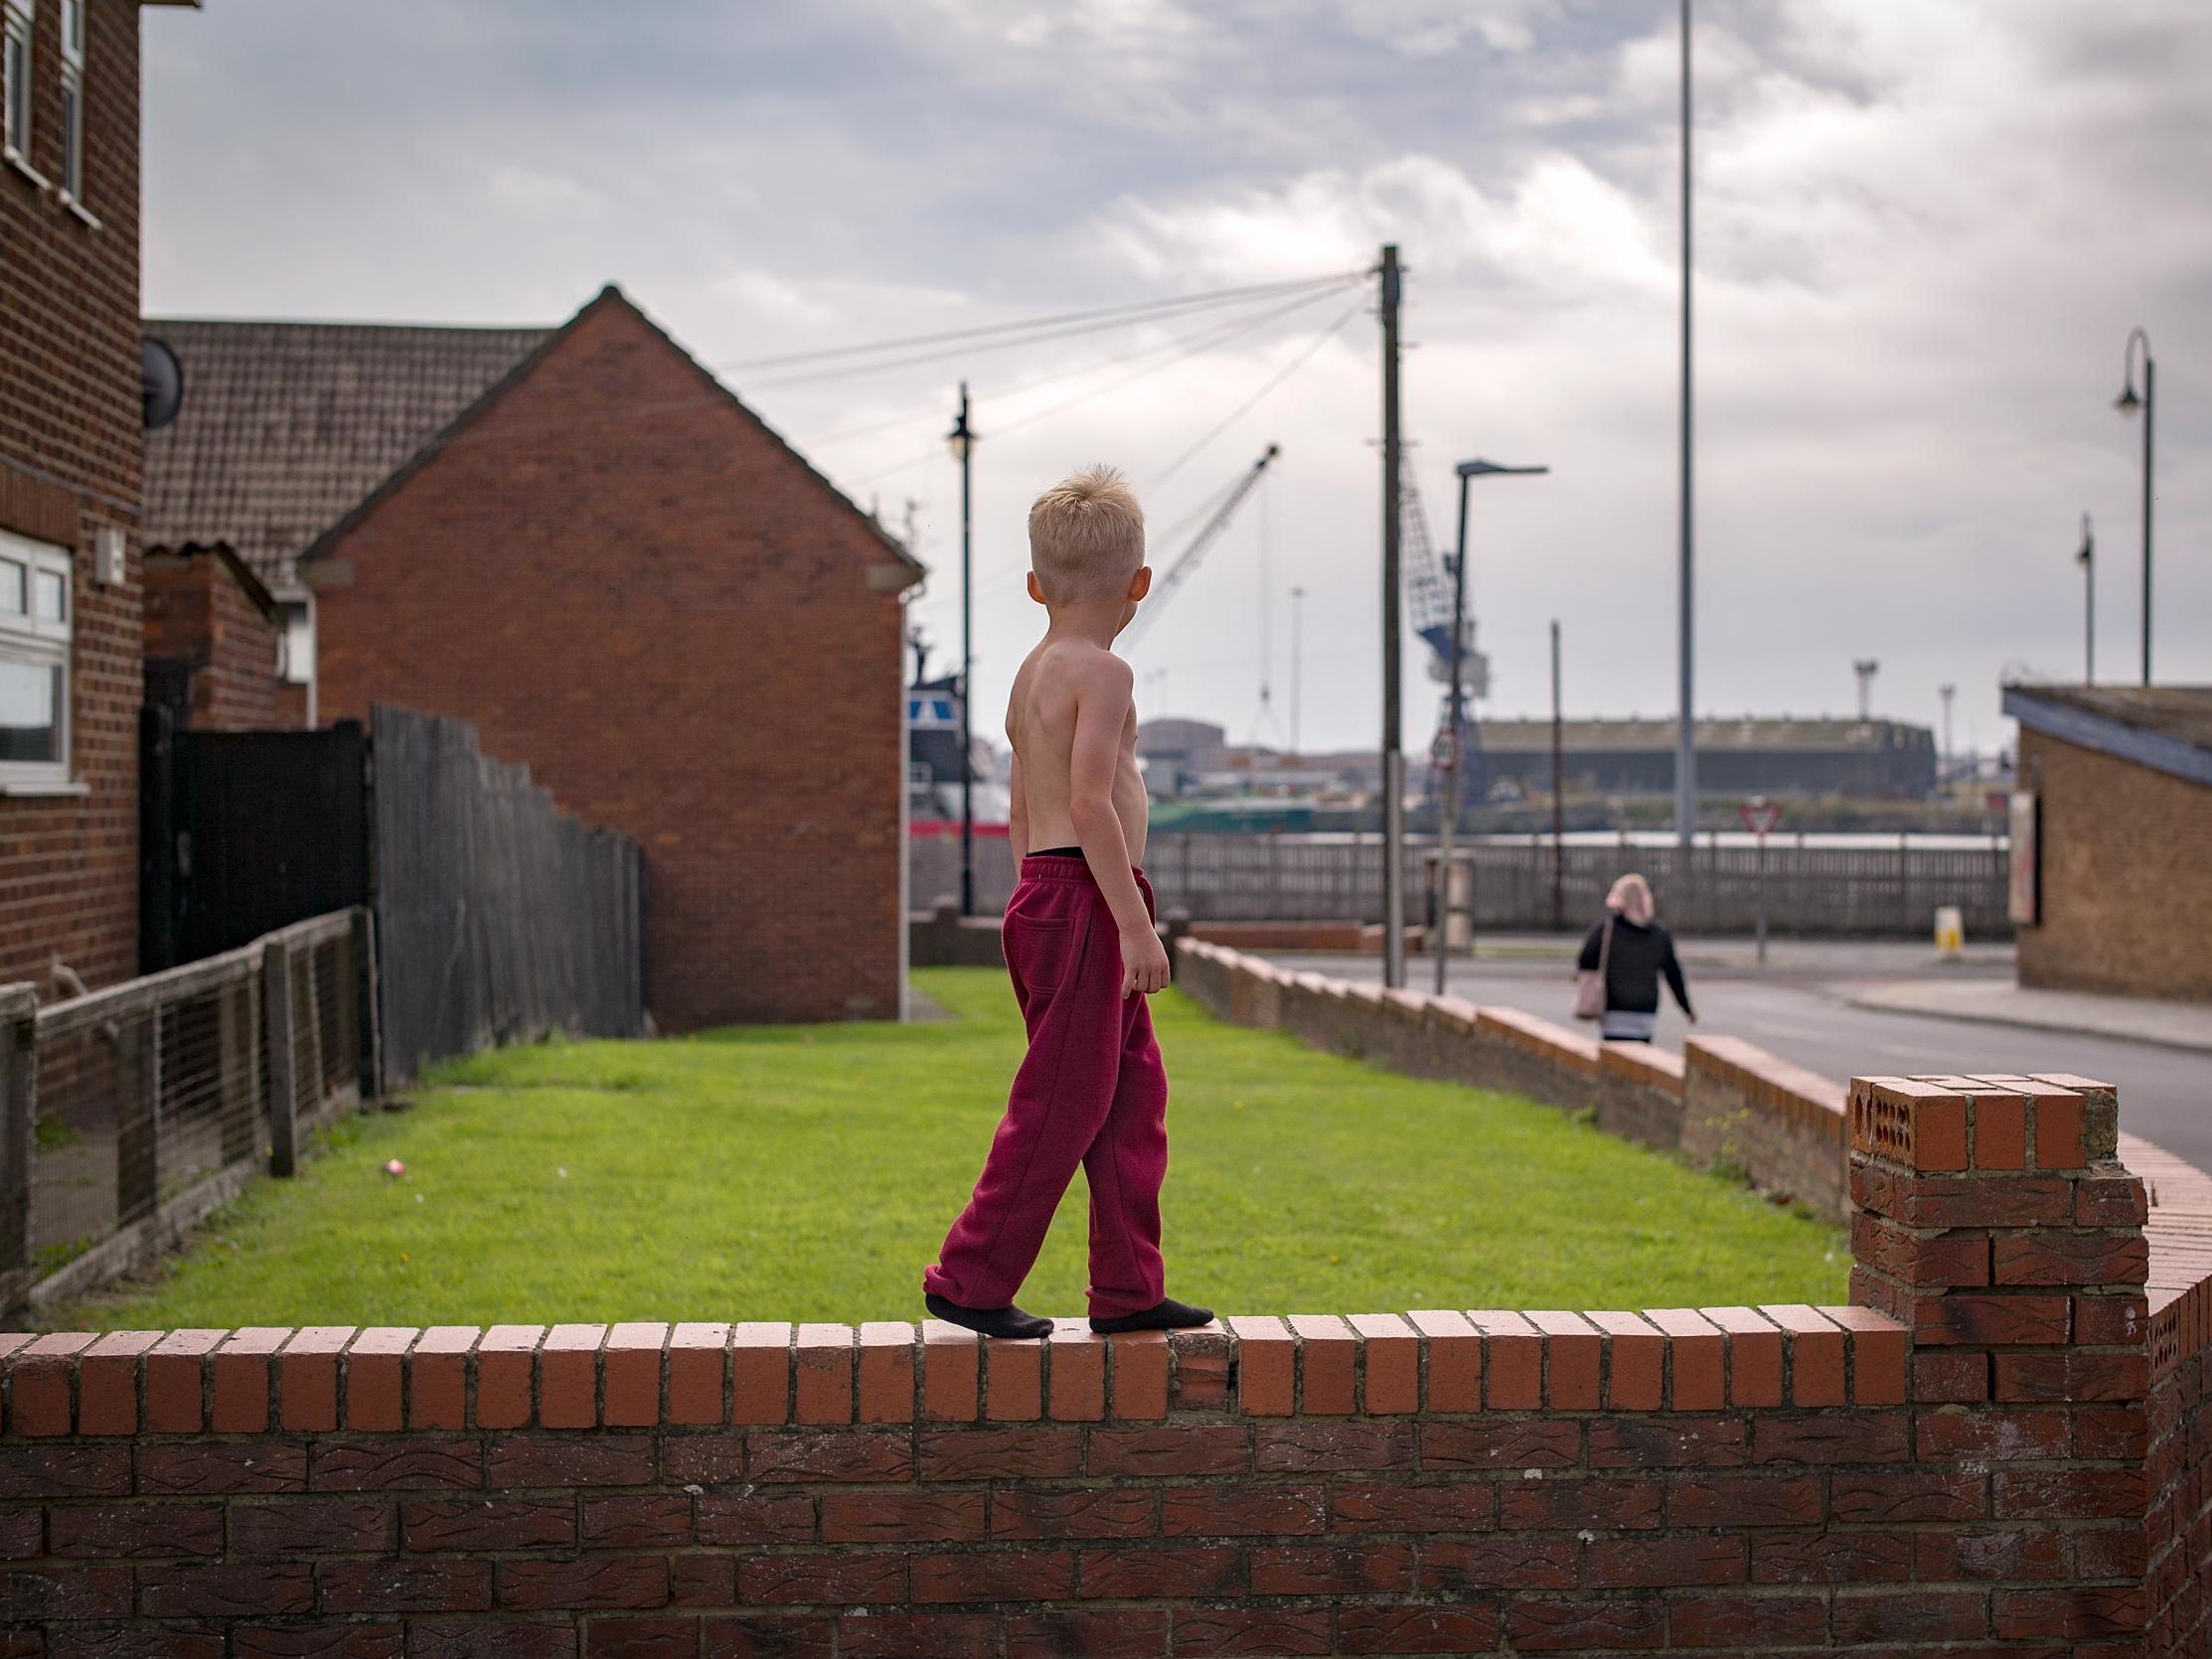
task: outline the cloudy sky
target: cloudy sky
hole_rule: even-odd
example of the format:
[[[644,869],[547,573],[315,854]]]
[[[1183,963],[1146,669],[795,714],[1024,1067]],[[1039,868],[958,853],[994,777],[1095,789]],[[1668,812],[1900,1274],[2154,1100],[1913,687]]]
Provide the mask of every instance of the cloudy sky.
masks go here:
[[[1570,713],[1663,713],[1673,709],[1679,171],[1675,6],[1668,0],[827,0],[756,6],[702,0],[454,0],[408,8],[211,0],[204,11],[145,13],[146,305],[151,313],[456,322],[556,322],[613,279],[865,506],[914,527],[933,574],[914,611],[942,653],[958,642],[958,480],[940,440],[963,373],[976,395],[978,692],[995,707],[1039,619],[1020,591],[1027,501],[1070,465],[1114,460],[1144,492],[1166,565],[1180,524],[1276,440],[1278,472],[1135,647],[1143,711],[1212,717],[1239,739],[1287,740],[1295,678],[1304,747],[1371,745],[1380,715],[1378,327],[1358,288],[1165,317],[1138,327],[806,381],[763,357],[1362,268],[1392,239],[1407,260],[1406,433],[1433,524],[1448,533],[1455,459],[1549,464],[1551,477],[1478,483],[1471,573],[1499,715],[1548,707],[1547,623],[1562,621]],[[2112,411],[2129,327],[2146,327],[2159,363],[2156,673],[2163,682],[2212,682],[2212,7],[2178,0],[1701,0],[1696,37],[1698,708],[1847,712],[1854,657],[1878,659],[1877,710],[1934,724],[1955,681],[1959,746],[2002,739],[1995,686],[2006,672],[2080,677],[2079,515],[2097,522],[2099,679],[2137,676],[2140,430]],[[1436,705],[1416,644],[1407,659],[1407,741],[1423,742]],[[1301,674],[1292,666],[1292,587],[1304,587]]]

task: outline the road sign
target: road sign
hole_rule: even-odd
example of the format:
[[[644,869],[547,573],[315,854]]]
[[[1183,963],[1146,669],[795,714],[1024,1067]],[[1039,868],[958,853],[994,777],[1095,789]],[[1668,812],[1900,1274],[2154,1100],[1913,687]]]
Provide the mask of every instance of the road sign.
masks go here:
[[[1458,758],[1458,744],[1455,735],[1448,725],[1440,728],[1434,736],[1431,747],[1431,764],[1439,770],[1451,770],[1456,767]]]
[[[1746,830],[1763,839],[1776,828],[1782,815],[1781,806],[1762,797],[1755,797],[1739,804],[1739,816]]]

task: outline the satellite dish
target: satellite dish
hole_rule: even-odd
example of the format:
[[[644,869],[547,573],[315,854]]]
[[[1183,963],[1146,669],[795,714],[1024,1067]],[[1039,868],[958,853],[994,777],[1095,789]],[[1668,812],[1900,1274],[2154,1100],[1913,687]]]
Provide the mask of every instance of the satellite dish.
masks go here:
[[[172,349],[160,339],[141,337],[143,423],[147,430],[159,429],[171,423],[180,411],[185,386],[181,363]]]

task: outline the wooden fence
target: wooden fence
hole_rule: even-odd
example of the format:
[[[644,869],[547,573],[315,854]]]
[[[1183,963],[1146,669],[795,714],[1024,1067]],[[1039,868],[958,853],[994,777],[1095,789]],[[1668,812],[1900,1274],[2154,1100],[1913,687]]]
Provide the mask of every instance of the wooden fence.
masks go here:
[[[621,835],[588,828],[561,813],[525,768],[482,755],[473,725],[380,705],[373,713],[376,915],[383,962],[381,1024],[386,1081],[409,1079],[431,1060],[554,1032],[611,1037],[636,1036],[644,1029],[643,861],[636,843]]]
[[[1963,846],[1908,837],[1843,845],[1772,837],[1763,859],[1754,845],[1700,843],[1692,849],[1628,842],[1569,842],[1558,852],[1558,909],[1554,908],[1555,851],[1547,836],[1485,836],[1458,849],[1474,861],[1477,926],[1489,931],[1578,930],[1601,915],[1605,892],[1620,874],[1639,870],[1651,880],[1669,926],[1688,933],[1747,934],[1755,927],[1763,881],[1770,928],[1778,934],[1842,937],[1926,937],[1937,906],[1960,906],[1969,938],[2009,938],[2005,891],[2009,854],[2001,843]],[[1163,907],[1185,907],[1196,920],[1297,921],[1351,918],[1378,923],[1383,917],[1382,844],[1378,836],[1166,833],[1152,836],[1145,867]],[[918,908],[958,888],[958,838],[915,837],[910,843],[910,891]],[[998,914],[1012,888],[1013,868],[1008,840],[997,836],[976,839],[978,913]],[[1434,842],[1408,839],[1405,921],[1421,923],[1429,907],[1425,857]]]
[[[238,949],[40,1008],[29,984],[0,989],[0,1315],[84,1292],[159,1255],[262,1168],[289,1175],[310,1131],[352,1105],[375,1096],[374,945],[368,912],[356,908],[294,924]]]

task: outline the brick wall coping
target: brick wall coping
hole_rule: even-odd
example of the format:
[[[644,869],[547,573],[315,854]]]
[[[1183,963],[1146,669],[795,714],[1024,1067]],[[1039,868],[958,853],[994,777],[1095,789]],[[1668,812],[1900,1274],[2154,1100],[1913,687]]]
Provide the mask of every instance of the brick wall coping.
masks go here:
[[[1840,1084],[1774,1055],[1743,1039],[1723,1036],[1686,1038],[1682,1054],[1685,1070],[1720,1076],[1767,1108],[1834,1135],[1839,1144],[1846,1139],[1846,1091]]]
[[[1683,1055],[1646,1043],[1601,1041],[1598,1047],[1598,1069],[1601,1074],[1616,1075],[1632,1078],[1650,1087],[1679,1097],[1684,1092],[1685,1068]]]
[[[2150,1350],[2153,1376],[2165,1373],[2184,1357],[2212,1344],[2212,1176],[2141,1138],[2122,1132],[2117,1150],[2123,1163],[2144,1181],[2149,1206],[2144,1231],[2148,1245],[2147,1301],[2151,1327]]]
[[[0,1335],[7,1440],[158,1434],[965,1424],[1155,1422],[1193,1412],[1236,1418],[1449,1415],[1533,1411],[1710,1412],[1732,1407],[1899,1406],[1904,1401],[1905,1335],[1899,1323],[1867,1307],[1785,1305],[1589,1312],[1487,1310],[1231,1318],[1194,1331],[1100,1338],[1069,1322],[1044,1340],[983,1342],[949,1324],[718,1322],[397,1327],[268,1327]]]
[[[1599,1068],[1597,1041],[1536,1015],[1509,1007],[1480,1006],[1476,1026],[1552,1058],[1569,1070],[1595,1076]]]

